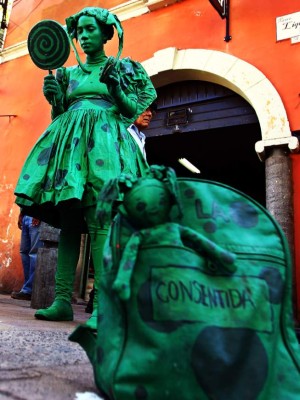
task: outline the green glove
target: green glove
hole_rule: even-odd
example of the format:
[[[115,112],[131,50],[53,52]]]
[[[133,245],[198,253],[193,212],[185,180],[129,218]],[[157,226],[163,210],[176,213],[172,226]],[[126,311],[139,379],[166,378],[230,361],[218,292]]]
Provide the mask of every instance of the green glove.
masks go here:
[[[100,79],[107,85],[108,90],[110,94],[114,99],[120,111],[125,117],[130,118],[136,115],[137,109],[137,98],[135,97],[134,99],[126,96],[126,95],[122,89],[120,83],[120,76],[115,64],[111,66],[107,74],[104,79]]]
[[[52,110],[51,114],[52,118],[53,119],[64,112],[63,101],[63,94],[60,86],[54,75],[50,74],[44,78],[43,93],[48,102],[52,105]]]
[[[52,105],[57,105],[63,102],[63,94],[61,88],[54,75],[50,74],[44,78],[43,93],[48,102]]]

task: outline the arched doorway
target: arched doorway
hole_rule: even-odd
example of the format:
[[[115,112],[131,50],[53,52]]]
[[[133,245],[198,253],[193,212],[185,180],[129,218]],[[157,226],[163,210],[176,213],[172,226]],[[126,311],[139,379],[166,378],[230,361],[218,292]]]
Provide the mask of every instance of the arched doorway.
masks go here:
[[[240,96],[229,89],[217,84],[196,80],[190,80],[168,84],[157,89],[158,97],[158,110],[146,132],[147,138],[146,146],[148,161],[152,164],[164,164],[174,168],[178,176],[199,178],[217,181],[227,184],[246,193],[265,206],[265,173],[264,164],[260,161],[255,152],[255,143],[261,139],[261,132],[257,117],[252,107]],[[192,173],[177,161],[181,158],[185,158],[200,170],[200,174]]]

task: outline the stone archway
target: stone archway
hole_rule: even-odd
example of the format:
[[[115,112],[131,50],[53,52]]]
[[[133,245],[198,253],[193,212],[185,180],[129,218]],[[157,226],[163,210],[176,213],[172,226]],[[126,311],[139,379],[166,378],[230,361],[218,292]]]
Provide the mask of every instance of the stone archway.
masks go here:
[[[147,71],[155,85],[157,87],[181,80],[196,79],[207,81],[219,84],[228,88],[240,95],[253,107],[257,115],[261,129],[262,135],[262,140],[257,143],[255,148],[261,160],[264,158],[264,152],[266,146],[287,145],[291,152],[297,152],[299,148],[299,143],[297,137],[292,137],[287,116],[284,106],[278,93],[271,83],[262,72],[252,65],[234,56],[218,51],[199,49],[194,49],[178,50],[175,48],[168,48],[156,52],[153,57],[143,62],[143,65]]]
[[[299,152],[299,139],[292,136],[285,108],[278,93],[272,84],[261,71],[252,65],[234,56],[218,51],[202,49],[191,49],[179,50],[173,47],[157,51],[152,58],[145,60],[142,64],[150,76],[155,86],[158,87],[183,80],[199,80],[212,82],[227,87],[241,96],[252,106],[257,115],[261,130],[262,138],[255,145],[255,150],[260,160],[266,162],[266,204],[269,211],[277,220],[282,227],[287,237],[292,253],[294,248],[294,228],[291,164],[291,160],[288,156],[289,152]]]

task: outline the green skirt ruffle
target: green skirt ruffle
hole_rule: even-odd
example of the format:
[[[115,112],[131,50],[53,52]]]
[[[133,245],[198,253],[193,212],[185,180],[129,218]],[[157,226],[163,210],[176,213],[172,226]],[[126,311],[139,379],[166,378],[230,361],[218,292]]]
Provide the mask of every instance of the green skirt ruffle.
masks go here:
[[[79,100],[69,110],[57,117],[43,134],[31,151],[23,167],[15,190],[16,202],[26,213],[42,220],[54,226],[59,227],[59,217],[56,206],[63,207],[85,208],[96,204],[98,195],[104,183],[124,172],[137,176],[143,176],[148,167],[137,145],[119,116],[103,102],[102,107],[99,107],[99,100]]]

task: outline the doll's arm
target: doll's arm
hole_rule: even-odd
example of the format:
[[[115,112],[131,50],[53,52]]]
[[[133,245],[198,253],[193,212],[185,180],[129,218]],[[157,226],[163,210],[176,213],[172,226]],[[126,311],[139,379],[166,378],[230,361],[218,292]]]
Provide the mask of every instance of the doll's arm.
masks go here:
[[[140,233],[134,233],[130,238],[127,243],[120,261],[119,268],[116,279],[113,284],[113,288],[118,294],[121,299],[125,301],[129,299],[131,294],[131,276],[132,276],[135,264],[141,239],[140,237]]]
[[[194,249],[197,252],[208,257],[213,264],[218,265],[224,268],[230,273],[234,273],[236,270],[235,262],[236,258],[235,254],[223,248],[214,242],[208,239],[196,231],[186,227],[181,226],[180,229],[181,237],[183,242],[188,242],[190,247]]]

